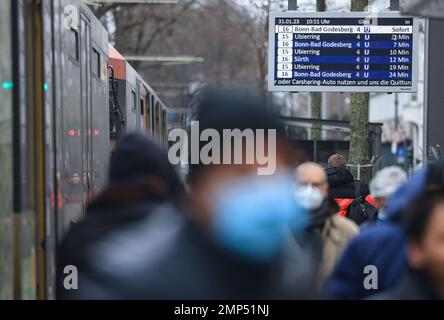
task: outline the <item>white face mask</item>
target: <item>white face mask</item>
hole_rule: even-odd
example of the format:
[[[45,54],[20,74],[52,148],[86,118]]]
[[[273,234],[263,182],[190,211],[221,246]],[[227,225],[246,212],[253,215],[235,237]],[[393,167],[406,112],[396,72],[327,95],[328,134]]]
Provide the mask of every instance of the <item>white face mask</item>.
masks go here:
[[[308,210],[313,210],[317,209],[321,206],[324,199],[323,193],[317,188],[310,185],[297,185],[295,189],[295,196],[299,203],[302,207]]]

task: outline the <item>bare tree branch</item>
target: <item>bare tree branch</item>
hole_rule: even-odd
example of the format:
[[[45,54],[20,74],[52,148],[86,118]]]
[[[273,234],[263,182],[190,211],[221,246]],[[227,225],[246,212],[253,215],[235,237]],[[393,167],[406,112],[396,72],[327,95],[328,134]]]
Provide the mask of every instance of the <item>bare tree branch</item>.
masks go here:
[[[100,19],[106,15],[109,12],[115,9],[120,6],[122,6],[122,4],[117,3],[114,3],[110,4],[105,4],[101,5],[95,9],[93,9],[93,11],[98,18],[99,19]],[[130,6],[132,5],[128,5],[126,6]]]
[[[172,17],[165,23],[157,26],[155,30],[153,32],[150,37],[145,43],[143,46],[139,47],[136,51],[137,54],[144,53],[147,51],[154,41],[158,35],[168,28],[175,24],[184,13],[194,4],[199,0],[191,0],[187,3],[186,3],[178,13]]]

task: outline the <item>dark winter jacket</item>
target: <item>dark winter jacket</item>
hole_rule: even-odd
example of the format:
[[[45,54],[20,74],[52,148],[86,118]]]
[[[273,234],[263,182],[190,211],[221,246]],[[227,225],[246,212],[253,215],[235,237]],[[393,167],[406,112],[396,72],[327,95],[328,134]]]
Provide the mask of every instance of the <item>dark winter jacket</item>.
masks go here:
[[[284,298],[310,298],[309,292],[313,285],[307,279],[312,279],[307,273],[310,268],[304,266],[306,262],[289,253],[271,264],[253,263],[233,255],[217,246],[212,237],[183,213],[178,213],[176,207],[169,205],[162,205],[136,225],[125,228],[88,248],[86,263],[79,271],[79,289],[67,292],[65,298],[74,299],[257,299]]]
[[[423,169],[413,176],[409,182],[398,189],[390,198],[387,210],[387,220],[361,229],[360,233],[349,244],[337,265],[331,277],[327,282],[324,291],[324,297],[338,299],[361,299],[393,287],[407,268],[407,262],[405,250],[405,235],[402,217],[406,209],[426,188],[427,176],[427,169]],[[367,290],[364,286],[364,280],[367,275],[364,271],[365,266],[374,265],[378,271],[378,290]]]
[[[128,134],[119,142],[110,164],[109,185],[89,203],[85,217],[79,222],[74,224],[59,246],[57,260],[57,294],[58,298],[64,298],[69,293],[63,288],[64,271],[65,266],[72,265],[81,270],[89,270],[89,252],[95,245],[104,241],[115,233],[137,224],[144,220],[156,207],[167,201],[179,202],[183,192],[183,187],[179,177],[168,161],[166,152],[159,147],[146,136],[141,134]]]
[[[322,232],[326,221],[329,217],[337,213],[339,209],[337,204],[333,198],[329,197],[323,201],[321,206],[317,209],[313,210],[311,213],[311,218],[308,227],[307,226],[308,231],[312,231],[316,229]]]
[[[341,167],[332,167],[325,170],[327,177],[329,185],[329,190],[330,196],[334,198],[338,204],[339,208],[338,214],[342,216],[346,215],[348,207],[353,201],[357,195],[363,196],[369,204],[375,205],[374,201],[369,194],[369,190],[368,185],[364,183],[359,181],[355,181],[352,174],[348,169]],[[357,183],[359,183],[360,190],[360,194],[357,194],[355,188]]]
[[[341,167],[333,167],[325,169],[329,185],[330,195],[334,198],[355,198],[355,187],[354,178],[352,174],[348,169]],[[369,190],[367,184],[361,182],[361,195],[366,197],[369,193]]]

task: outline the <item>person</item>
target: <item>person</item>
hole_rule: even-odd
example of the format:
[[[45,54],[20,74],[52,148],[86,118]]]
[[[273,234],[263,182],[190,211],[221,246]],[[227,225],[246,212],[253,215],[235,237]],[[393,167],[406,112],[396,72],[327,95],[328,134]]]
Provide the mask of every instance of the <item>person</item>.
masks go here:
[[[403,222],[408,208],[428,190],[444,185],[443,175],[444,169],[444,162],[438,162],[429,164],[415,173],[408,182],[400,186],[389,199],[386,209],[386,219],[380,222],[361,229],[359,234],[349,243],[330,277],[323,288],[323,297],[330,299],[364,299],[370,296],[390,289],[397,285],[400,278],[407,268],[407,258],[405,250],[405,227]],[[364,285],[364,281],[367,275],[364,270],[368,266],[375,266],[378,271],[378,288],[367,289]]]
[[[110,162],[108,187],[88,204],[85,218],[72,226],[72,228],[62,241],[57,251],[57,297],[68,299],[72,293],[64,287],[63,282],[66,276],[63,272],[66,266],[75,266],[80,270],[90,270],[90,258],[87,251],[95,245],[104,241],[114,233],[128,226],[136,225],[153,212],[156,207],[168,200],[179,205],[185,196],[184,187],[174,168],[169,162],[166,152],[146,135],[139,133],[129,133],[121,139],[117,145],[115,152]]]
[[[444,189],[439,189],[428,192],[423,196],[418,199],[412,207],[406,219],[407,254],[409,267],[407,272],[401,279],[398,285],[387,291],[369,298],[371,299],[392,300],[421,300],[444,299]]]
[[[378,222],[383,221],[387,219],[386,210],[388,200],[392,193],[396,191],[401,185],[407,182],[407,175],[404,170],[396,166],[391,166],[380,170],[372,180],[369,186],[371,195],[375,202],[378,209],[376,215],[369,220]]]
[[[326,170],[327,179],[330,187],[330,194],[335,200],[339,206],[338,214],[342,216],[346,216],[349,207],[357,196],[362,196],[371,206],[376,206],[376,204],[370,195],[368,185],[360,181],[355,181],[351,172],[347,168],[347,161],[343,155],[335,154],[328,159],[328,167]],[[358,186],[359,190],[355,190]]]
[[[306,298],[311,296],[311,266],[288,248],[286,238],[289,233],[297,235],[303,231],[308,220],[307,213],[298,203],[292,190],[290,169],[295,166],[292,150],[284,135],[282,125],[262,100],[232,91],[216,91],[205,94],[197,107],[193,121],[199,122],[199,137],[211,133],[211,137],[216,140],[229,130],[235,130],[239,133],[251,130],[255,138],[252,145],[245,144],[218,149],[216,142],[210,151],[207,143],[197,142],[197,150],[191,146],[191,160],[189,181],[190,189],[185,207],[177,208],[166,203],[160,206],[144,220],[113,235],[101,243],[90,248],[90,269],[78,271],[79,285],[85,289],[75,291],[74,298],[79,299],[253,299],[280,298]],[[267,167],[262,158],[253,157],[253,161],[247,164],[246,159],[266,145],[268,163],[276,164],[274,174],[259,175],[260,168]],[[228,161],[237,152],[246,157],[240,162],[207,162],[202,155],[221,156]]]
[[[308,237],[313,238],[321,237],[321,241],[314,239],[313,243],[319,243],[319,252],[318,280],[320,287],[332,271],[346,245],[359,231],[358,226],[350,220],[336,215],[338,207],[335,201],[328,195],[328,185],[325,172],[321,166],[315,163],[307,162],[298,166],[295,172],[296,183],[300,185],[296,190],[296,196],[299,198],[301,205],[310,210],[311,216],[310,222],[308,228]]]

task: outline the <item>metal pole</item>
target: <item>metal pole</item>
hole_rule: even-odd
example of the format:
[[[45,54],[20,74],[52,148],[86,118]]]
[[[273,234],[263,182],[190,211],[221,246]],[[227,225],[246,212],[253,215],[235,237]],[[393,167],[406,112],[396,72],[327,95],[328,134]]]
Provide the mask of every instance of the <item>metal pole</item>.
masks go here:
[[[395,93],[395,120],[394,118],[395,124],[395,129],[396,133],[398,131],[399,123],[399,104],[398,93]],[[390,11],[399,11],[400,9],[399,5],[399,0],[390,0]]]
[[[317,139],[314,139],[314,157],[313,161],[315,162],[319,161],[317,160],[318,156],[318,150]]]
[[[426,126],[427,144],[423,146],[426,153],[431,146],[444,145],[443,125],[442,120],[444,117],[444,110],[442,107],[442,103],[444,100],[444,92],[442,84],[442,76],[444,73],[444,63],[441,61],[444,53],[444,42],[442,41],[442,31],[444,27],[444,20],[434,19],[429,19],[427,43],[428,51],[425,57],[427,68],[426,89],[425,93],[427,94],[426,101],[427,105],[426,108],[427,112],[424,119]]]
[[[288,10],[291,11],[297,11],[298,9],[298,7],[297,0],[288,0]]]
[[[424,73],[424,88],[423,93],[424,97],[423,118],[423,147],[422,154],[423,162],[425,165],[428,161],[429,150],[428,125],[428,118],[429,98],[428,94],[429,88],[428,89],[429,66],[428,59],[429,55],[430,41],[429,35],[430,27],[430,23],[429,19],[425,19],[425,60],[426,61],[424,68],[425,68]]]
[[[399,104],[398,93],[395,93],[395,131],[397,131],[399,126]]]

